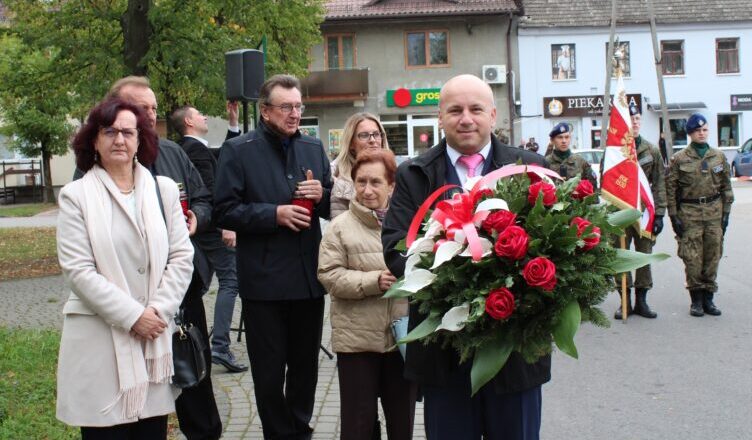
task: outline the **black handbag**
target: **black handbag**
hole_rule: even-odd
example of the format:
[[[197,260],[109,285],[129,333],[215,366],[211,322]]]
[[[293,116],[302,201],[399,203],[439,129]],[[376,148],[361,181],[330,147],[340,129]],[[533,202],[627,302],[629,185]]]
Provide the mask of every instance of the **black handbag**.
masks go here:
[[[172,380],[173,385],[181,389],[194,387],[207,376],[207,363],[204,354],[206,347],[200,330],[195,326],[189,323],[184,322],[183,315],[183,310],[181,307],[175,317],[175,321],[177,326],[177,330],[172,336],[172,340],[174,373]]]
[[[172,379],[173,385],[182,389],[194,387],[207,376],[207,362],[204,354],[206,347],[200,330],[192,324],[185,321],[182,305],[174,317],[177,328],[172,337],[173,361],[174,373]],[[155,183],[158,201],[165,223],[166,219],[160,189],[155,175],[152,171]]]

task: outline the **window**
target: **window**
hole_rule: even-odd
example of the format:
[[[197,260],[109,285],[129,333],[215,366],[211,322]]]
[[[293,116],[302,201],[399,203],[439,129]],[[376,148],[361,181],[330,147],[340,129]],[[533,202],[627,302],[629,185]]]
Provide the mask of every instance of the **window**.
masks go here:
[[[720,39],[716,39],[716,68],[718,74],[731,73],[739,73],[739,54],[738,50],[739,46],[739,38],[722,38]]]
[[[575,46],[575,45],[571,43],[569,44],[557,44],[551,45],[551,54],[552,76],[552,80],[561,80],[576,79]]]
[[[406,66],[409,68],[422,67],[440,67],[449,65],[449,43],[447,31],[420,31],[418,32],[407,32],[405,35],[405,46]]]
[[[619,42],[619,44],[614,46],[614,51],[620,51],[622,55],[621,63],[622,71],[622,75],[627,78],[631,76],[630,59],[630,42]],[[613,57],[608,57],[608,42],[606,42],[605,47],[607,59],[613,60]],[[616,73],[615,68],[612,76],[616,79]]]
[[[662,71],[663,75],[684,75],[683,52],[683,46],[684,44],[683,40],[669,40],[665,41],[661,41]]]
[[[330,70],[342,70],[354,68],[356,64],[355,53],[355,36],[351,34],[344,34],[340,35],[326,35],[326,48],[325,53],[327,68]]]
[[[385,130],[390,149],[393,151],[396,156],[408,156],[408,142],[407,115],[380,115],[380,120]]]
[[[720,114],[717,116],[718,138],[718,147],[735,147],[739,145],[739,114]]]
[[[684,146],[688,145],[688,135],[686,131],[686,118],[678,118],[676,119],[669,119],[669,128],[671,133],[672,139],[672,145],[675,147],[680,146]],[[661,118],[659,118],[659,130],[662,130],[663,123]]]

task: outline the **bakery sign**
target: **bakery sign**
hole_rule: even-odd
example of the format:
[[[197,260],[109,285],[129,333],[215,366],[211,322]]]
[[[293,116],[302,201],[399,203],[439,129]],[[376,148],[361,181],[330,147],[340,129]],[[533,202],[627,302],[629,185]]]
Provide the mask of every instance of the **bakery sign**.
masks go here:
[[[543,97],[544,117],[548,118],[561,117],[584,116],[597,116],[602,115],[604,106],[604,99],[603,95],[588,95],[584,96]],[[642,98],[641,94],[627,94],[628,106],[635,106],[642,110]]]

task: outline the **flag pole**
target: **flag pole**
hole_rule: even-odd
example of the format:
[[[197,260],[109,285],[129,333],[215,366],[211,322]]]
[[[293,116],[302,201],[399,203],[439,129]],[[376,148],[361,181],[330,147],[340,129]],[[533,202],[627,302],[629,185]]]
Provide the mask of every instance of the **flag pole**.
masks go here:
[[[670,158],[673,153],[673,140],[670,132],[668,112],[666,102],[664,83],[662,73],[662,58],[657,39],[655,16],[652,0],[647,0],[647,5],[655,64],[662,118],[662,124],[661,131],[663,134],[666,147],[666,154],[668,157],[663,158],[664,161]]]
[[[623,271],[621,281],[621,301],[622,319],[622,323],[626,324],[627,320],[627,297],[628,293],[627,282],[627,273]],[[620,245],[622,249],[626,250],[626,236],[622,235],[620,238]]]
[[[610,95],[610,89],[613,71],[614,40],[616,23],[616,0],[612,0],[611,26],[608,47],[608,52],[609,56],[606,57],[606,78],[604,90],[604,97],[603,101],[604,105],[602,114],[600,148],[607,148],[607,120],[609,113],[605,110],[610,109],[610,104],[611,100]],[[603,171],[601,167],[601,173]]]

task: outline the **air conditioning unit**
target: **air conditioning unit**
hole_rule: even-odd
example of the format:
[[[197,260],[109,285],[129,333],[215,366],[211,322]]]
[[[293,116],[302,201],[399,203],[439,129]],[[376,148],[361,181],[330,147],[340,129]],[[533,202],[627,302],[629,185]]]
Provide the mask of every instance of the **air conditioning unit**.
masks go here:
[[[482,78],[486,83],[491,84],[505,84],[506,82],[507,71],[505,65],[484,65],[482,68]]]

